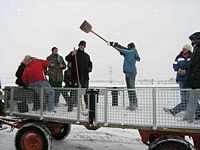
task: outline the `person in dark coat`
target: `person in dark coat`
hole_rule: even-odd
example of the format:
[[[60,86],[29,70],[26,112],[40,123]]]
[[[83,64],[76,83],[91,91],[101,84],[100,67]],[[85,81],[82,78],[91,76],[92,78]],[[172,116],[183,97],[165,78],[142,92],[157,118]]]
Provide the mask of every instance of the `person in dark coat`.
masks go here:
[[[189,102],[183,119],[189,122],[192,122],[194,118],[195,119],[199,119],[200,117],[200,106],[198,105],[198,101],[200,97],[200,91],[197,89],[200,89],[200,32],[197,32],[193,34],[188,38],[191,40],[191,43],[194,48],[193,51],[188,69],[188,76],[186,80],[186,83],[187,87],[192,89],[191,93],[190,91]]]
[[[0,116],[5,116],[5,106],[3,101],[4,97],[1,87],[1,79],[0,81]],[[2,122],[0,122],[0,128],[2,128]]]
[[[26,55],[22,61],[21,61],[20,65],[19,65],[17,70],[15,74],[15,75],[17,78],[15,82],[18,86],[23,86],[24,87],[25,86],[23,80],[22,79],[22,75],[26,66],[26,65],[28,61],[31,57],[30,55]]]
[[[63,86],[67,88],[72,87],[72,80],[71,67],[71,63],[68,63],[67,66],[67,68],[64,72],[64,80],[65,86]]]
[[[67,89],[65,92],[67,93],[66,99],[66,103],[68,106],[68,111],[72,111],[73,106],[76,106],[77,105],[77,101],[74,100],[74,95],[72,94],[76,92],[75,91],[71,89]],[[63,87],[68,88],[73,88],[72,84],[72,80],[71,67],[71,63],[68,63],[67,66],[67,68],[64,72],[64,80],[65,86]]]
[[[25,62],[23,60],[18,67],[17,71],[16,71],[15,75],[17,78],[15,82],[18,86],[24,86],[24,84],[22,80],[22,75],[24,70],[26,66]]]
[[[80,83],[80,87],[85,88],[87,88],[89,85],[89,72],[93,71],[92,70],[92,63],[90,59],[90,56],[85,52],[86,42],[84,41],[80,41],[79,45],[78,45],[79,47],[77,51],[75,50],[71,52],[70,53],[70,54],[65,57],[65,60],[69,62],[71,62],[71,68],[72,74],[73,86],[78,87],[77,72],[77,70],[78,69],[79,73]],[[76,66],[75,61],[75,56],[76,54],[78,68],[77,69]]]
[[[181,90],[184,89],[188,88],[187,87],[185,84],[185,80],[187,79],[187,72],[190,59],[192,54],[191,49],[192,51],[192,46],[189,44],[185,44],[183,47],[182,51],[177,55],[173,64],[173,70],[177,72],[176,76],[176,80],[179,85],[180,90],[181,88],[180,94],[181,98],[181,102],[173,108],[170,109],[165,107],[164,108],[163,107],[164,111],[169,112],[173,115],[175,115],[181,112],[182,111],[186,110],[189,99],[189,92],[185,90]]]
[[[79,46],[78,50],[75,50],[71,52],[65,58],[65,59],[67,62],[71,62],[71,66],[72,82],[72,86],[75,87],[88,88],[89,86],[89,74],[92,70],[92,63],[90,59],[90,57],[85,51],[86,46],[86,42],[84,41],[80,41],[78,45]],[[87,96],[85,96],[86,109],[88,107],[88,103]],[[77,62],[77,68],[76,65],[76,60]],[[80,81],[79,83],[77,82]],[[78,75],[77,73],[78,71]]]

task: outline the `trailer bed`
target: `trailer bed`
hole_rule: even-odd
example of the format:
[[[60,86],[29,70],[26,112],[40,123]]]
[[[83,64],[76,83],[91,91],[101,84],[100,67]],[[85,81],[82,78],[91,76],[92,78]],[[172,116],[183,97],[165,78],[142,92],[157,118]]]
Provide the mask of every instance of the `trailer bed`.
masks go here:
[[[129,104],[128,93],[128,89],[120,88],[98,88],[98,87],[94,89],[98,91],[98,95],[95,100],[95,116],[94,121],[92,124],[96,126],[104,126],[126,128],[132,128],[150,130],[150,129],[155,130],[166,131],[189,132],[200,133],[200,121],[196,121],[189,123],[183,120],[184,111],[174,116],[170,114],[163,111],[163,107],[171,108],[177,105],[180,101],[180,89],[172,87],[173,88],[136,88],[135,90],[137,95],[138,103],[138,108],[133,111],[127,110],[126,108]],[[87,89],[55,88],[55,92],[60,92],[59,102],[59,106],[55,107],[57,113],[50,113],[42,111],[42,107],[37,111],[32,111],[33,104],[35,97],[33,96],[34,91],[30,89],[23,89],[19,87],[13,87],[9,86],[5,88],[6,112],[9,115],[25,118],[36,119],[65,123],[80,124],[85,124],[89,123],[89,116],[85,113],[91,110],[85,109],[84,98]],[[67,111],[68,106],[66,105],[67,98],[62,96],[65,94],[69,94],[73,90],[77,90],[77,102],[72,112]],[[19,107],[19,102],[24,101],[27,103],[29,110],[26,112],[20,112]],[[43,106],[45,97],[45,93],[40,99],[41,106]]]

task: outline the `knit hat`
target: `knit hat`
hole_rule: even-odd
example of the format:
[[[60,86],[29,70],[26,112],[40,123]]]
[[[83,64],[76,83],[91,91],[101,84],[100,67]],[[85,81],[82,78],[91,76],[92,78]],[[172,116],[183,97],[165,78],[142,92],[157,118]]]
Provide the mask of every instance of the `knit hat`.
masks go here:
[[[190,52],[192,50],[192,46],[190,44],[186,44],[182,47],[185,49],[188,49]]]
[[[27,55],[26,55],[23,60],[24,62],[29,61],[32,57],[33,56]]]
[[[86,42],[82,40],[82,41],[79,42],[78,46],[82,45],[86,46]]]

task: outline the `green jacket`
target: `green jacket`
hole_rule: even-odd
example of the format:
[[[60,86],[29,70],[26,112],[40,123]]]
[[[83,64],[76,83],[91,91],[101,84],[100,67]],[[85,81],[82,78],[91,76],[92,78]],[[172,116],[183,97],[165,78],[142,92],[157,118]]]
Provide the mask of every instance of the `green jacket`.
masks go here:
[[[53,62],[54,66],[48,68],[47,74],[49,77],[49,81],[52,82],[59,82],[63,81],[63,71],[66,67],[66,65],[64,61],[63,57],[58,54],[55,55],[51,54],[51,55],[47,57],[47,61],[48,59],[52,64]],[[63,66],[62,68],[60,65],[61,63]]]
[[[3,100],[4,99],[4,95],[0,95],[0,100]]]

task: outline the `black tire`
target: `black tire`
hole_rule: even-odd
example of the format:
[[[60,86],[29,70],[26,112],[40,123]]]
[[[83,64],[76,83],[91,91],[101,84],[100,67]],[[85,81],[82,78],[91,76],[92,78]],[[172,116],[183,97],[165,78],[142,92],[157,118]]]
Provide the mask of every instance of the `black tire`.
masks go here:
[[[58,133],[52,133],[51,131],[52,138],[56,140],[62,140],[66,138],[69,134],[71,130],[71,124],[65,124],[64,123],[63,128],[62,127]]]
[[[50,150],[52,145],[52,138],[50,134],[50,131],[45,127],[41,125],[34,123],[28,123],[21,127],[17,132],[15,138],[15,146],[17,150]]]
[[[164,136],[166,137],[162,137],[157,139],[152,143],[150,145],[148,150],[171,150],[169,149],[178,150],[193,150],[194,148],[190,143],[183,138],[178,136]]]

